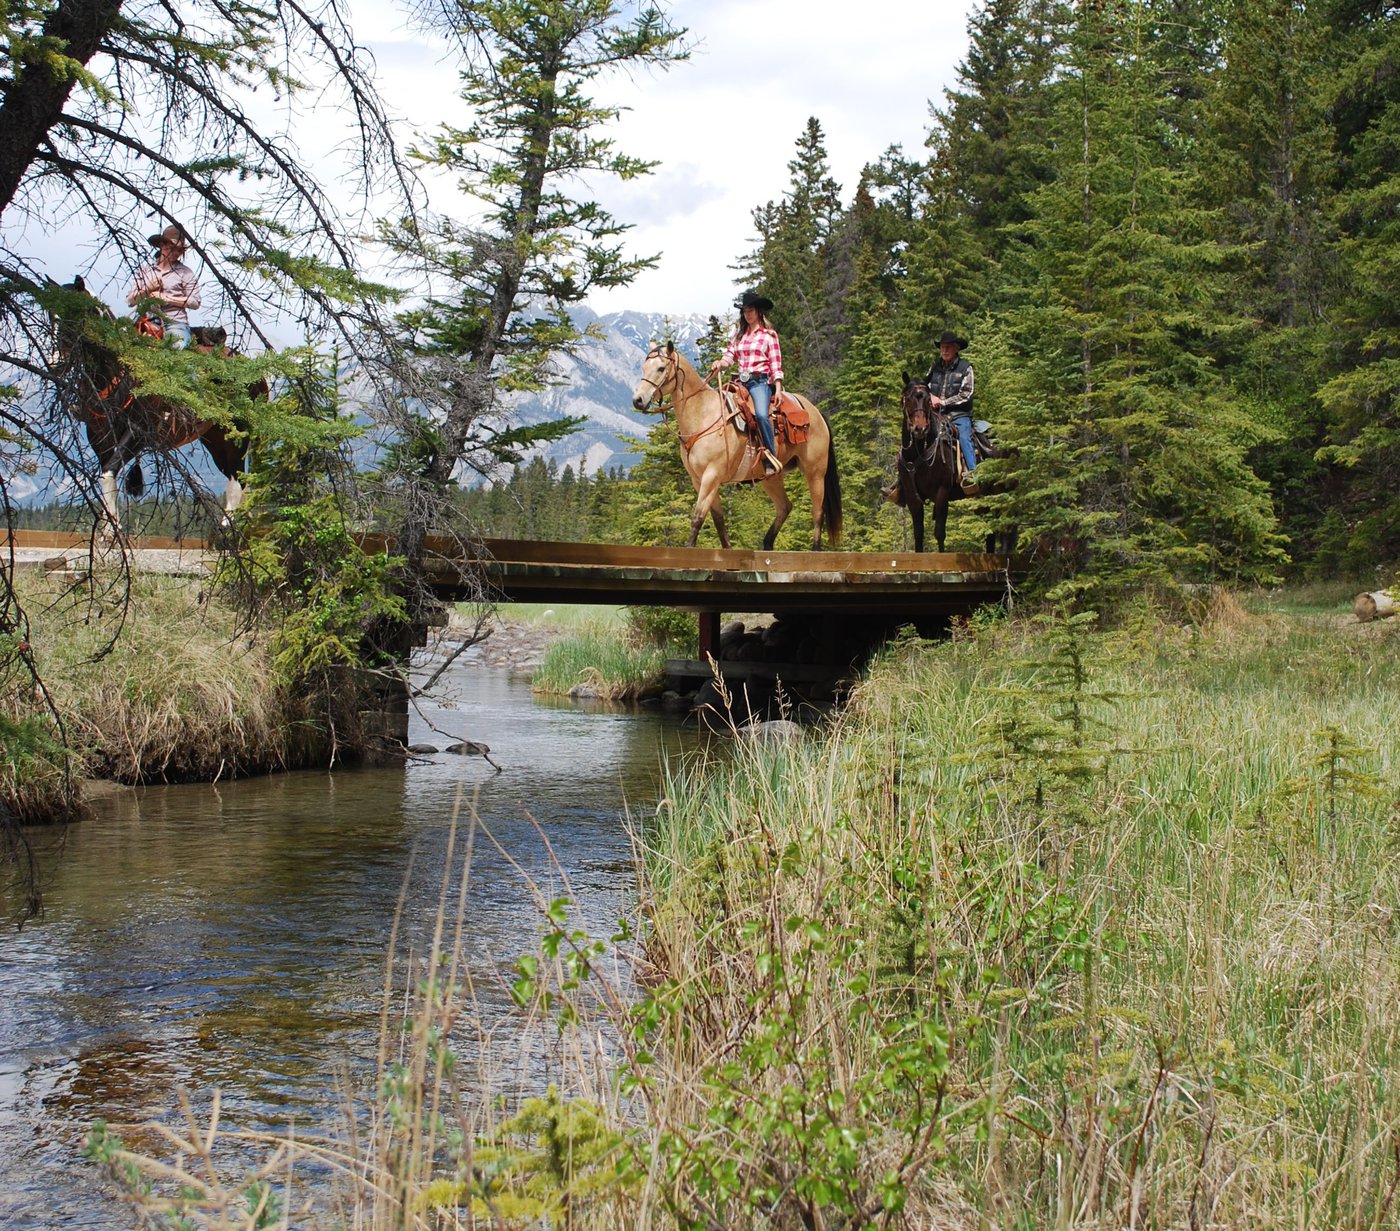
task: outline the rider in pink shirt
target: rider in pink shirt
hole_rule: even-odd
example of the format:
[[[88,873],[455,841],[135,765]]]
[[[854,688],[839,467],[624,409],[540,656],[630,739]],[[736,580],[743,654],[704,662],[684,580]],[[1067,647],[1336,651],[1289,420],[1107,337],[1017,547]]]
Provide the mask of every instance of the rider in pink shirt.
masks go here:
[[[710,368],[711,379],[722,369],[736,363],[739,368],[739,379],[750,391],[765,450],[764,467],[769,475],[780,470],[769,409],[772,397],[781,396],[783,385],[783,369],[780,341],[767,315],[774,307],[772,300],[747,290],[735,305],[741,310],[734,337],[720,358]]]

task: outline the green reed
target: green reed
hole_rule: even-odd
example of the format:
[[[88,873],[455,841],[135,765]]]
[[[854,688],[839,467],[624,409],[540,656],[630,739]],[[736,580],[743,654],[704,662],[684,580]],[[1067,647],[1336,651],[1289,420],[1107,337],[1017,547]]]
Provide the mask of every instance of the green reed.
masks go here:
[[[949,1075],[937,1130],[945,1145],[904,1181],[912,1225],[1368,1227],[1390,1225],[1400,1173],[1400,967],[1400,838],[1395,636],[1350,641],[1336,625],[1248,615],[1227,601],[1200,629],[1162,627],[1136,640],[1067,627],[1004,626],[941,647],[894,646],[824,742],[760,751],[707,778],[676,778],[648,848],[655,898],[650,952],[691,999],[686,1020],[715,1023],[716,1037],[665,1036],[665,1047],[694,1090],[688,1120],[713,1122],[717,1098],[706,1058],[741,1021],[762,1032],[752,973],[772,960],[770,923],[821,915],[860,932],[831,962],[820,949],[805,952],[811,982],[830,989],[861,975],[862,996],[827,995],[793,1029],[833,1031],[844,1039],[843,1074],[886,1069],[871,1023],[899,1021],[912,1003],[949,1033]],[[893,1142],[850,1113],[865,1192],[889,1172]],[[801,1165],[780,1134],[764,1155],[733,1149],[757,1189]],[[676,1199],[699,1209],[702,1186],[693,1174]],[[769,1070],[749,1077],[780,1086],[792,1076]],[[815,1217],[848,1217],[840,1203]]]
[[[654,646],[638,646],[616,630],[591,628],[554,641],[548,646],[532,679],[532,688],[538,692],[566,695],[579,686],[585,687],[591,695],[610,701],[631,701],[658,685],[662,677],[663,652]]]

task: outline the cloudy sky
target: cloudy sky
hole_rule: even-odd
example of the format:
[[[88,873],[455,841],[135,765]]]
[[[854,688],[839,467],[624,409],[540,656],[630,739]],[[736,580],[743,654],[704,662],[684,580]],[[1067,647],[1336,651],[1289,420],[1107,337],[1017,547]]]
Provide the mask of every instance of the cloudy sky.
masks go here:
[[[910,156],[921,156],[932,101],[940,104],[967,49],[966,23],[971,4],[961,0],[678,0],[666,6],[676,24],[688,28],[693,51],[689,62],[597,85],[596,98],[628,106],[615,133],[621,151],[661,163],[654,175],[625,184],[597,183],[595,196],[621,220],[635,224],[628,240],[633,253],[661,255],[659,266],[624,289],[601,292],[589,302],[599,312],[633,309],[672,313],[728,313],[736,292],[731,264],[752,246],[752,208],[783,196],[796,141],[814,115],[825,133],[831,171],[849,201],[862,167],[896,143]],[[363,1],[357,5],[357,31],[375,54],[388,100],[412,126],[428,129],[453,101],[457,70],[438,51],[407,32],[391,6]],[[433,191],[434,206],[452,210],[455,194],[444,184]]]
[[[830,169],[848,202],[862,167],[896,143],[915,158],[923,152],[931,101],[939,104],[966,52],[969,0],[674,0],[666,6],[675,24],[687,28],[692,58],[665,70],[595,82],[594,98],[626,107],[614,134],[620,152],[660,163],[654,175],[622,184],[607,179],[578,187],[634,227],[627,238],[633,255],[660,254],[659,265],[626,288],[598,293],[589,303],[600,313],[630,309],[656,313],[729,315],[737,290],[731,265],[753,245],[752,209],[785,193],[796,140],[814,115],[825,133]],[[465,105],[457,98],[458,70],[444,47],[407,29],[402,4],[383,0],[349,0],[357,40],[372,51],[383,96],[406,141],[445,122],[465,123]],[[96,236],[59,218],[23,225],[18,242],[61,281],[81,270],[92,288],[122,311],[131,274]],[[346,183],[345,200],[355,195],[334,152],[347,139],[344,114],[330,104],[318,110],[314,93],[302,97],[294,115],[268,111],[267,126],[328,184]],[[465,218],[470,204],[450,181],[429,184],[432,207]],[[220,317],[206,278],[206,305],[198,320]],[[153,229],[152,218],[131,219],[134,235]],[[262,97],[248,101],[254,110],[271,104]]]

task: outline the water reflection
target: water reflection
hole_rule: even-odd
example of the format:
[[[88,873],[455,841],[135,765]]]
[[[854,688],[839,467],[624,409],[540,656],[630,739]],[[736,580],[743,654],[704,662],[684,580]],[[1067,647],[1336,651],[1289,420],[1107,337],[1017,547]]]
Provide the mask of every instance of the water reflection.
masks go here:
[[[655,716],[537,704],[522,681],[503,671],[465,665],[456,670],[457,705],[414,715],[411,739],[443,745],[460,737],[486,742],[502,773],[478,757],[440,756],[404,769],[287,775],[218,785],[156,788],[123,793],[103,802],[94,818],[68,831],[63,852],[50,860],[45,919],[0,943],[0,1143],[0,1224],[8,1228],[123,1227],[130,1221],[106,1199],[90,1166],[76,1159],[82,1136],[94,1117],[128,1123],[171,1113],[177,1087],[223,1092],[227,1113],[244,1126],[323,1120],[333,1113],[339,1078],[373,1071],[386,946],[402,894],[401,947],[422,952],[434,926],[454,813],[473,800],[494,841],[475,841],[465,940],[477,999],[488,1016],[505,1001],[503,972],[519,953],[535,949],[538,926],[528,884],[560,895],[565,874],[589,927],[606,934],[631,901],[631,847],[621,813],[625,801],[647,812],[664,759],[690,745],[690,732]],[[494,1042],[508,1055],[520,1041],[498,1037]]]

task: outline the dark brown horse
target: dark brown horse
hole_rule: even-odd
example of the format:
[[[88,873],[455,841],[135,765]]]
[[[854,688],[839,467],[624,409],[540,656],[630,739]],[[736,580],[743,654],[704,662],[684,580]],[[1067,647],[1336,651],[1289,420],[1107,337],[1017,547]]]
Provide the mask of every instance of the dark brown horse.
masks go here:
[[[199,440],[225,479],[224,506],[226,514],[238,506],[244,493],[239,479],[245,468],[247,440],[222,424],[199,418],[183,405],[160,397],[140,394],[138,380],[88,324],[95,318],[114,319],[108,307],[87,292],[81,276],[62,289],[71,292],[55,315],[56,358],[70,406],[82,423],[99,464],[103,505],[112,524],[119,527],[118,476],[126,467],[126,490],[133,498],[143,495],[145,483],[139,458],[143,452],[165,453]],[[233,354],[224,347],[225,331],[219,327],[197,327],[191,345],[208,353]],[[250,398],[267,399],[268,385],[260,379],[245,390]]]
[[[947,511],[950,502],[968,495],[961,486],[958,463],[959,440],[950,416],[932,407],[929,387],[925,381],[914,380],[905,371],[902,400],[903,420],[895,499],[910,511],[916,552],[924,551],[924,511],[927,504],[933,504],[935,515],[934,533],[939,553],[945,550]],[[986,546],[989,553],[999,550],[1009,553],[1015,549],[1016,531],[989,533]],[[988,456],[1001,456],[994,449]]]

